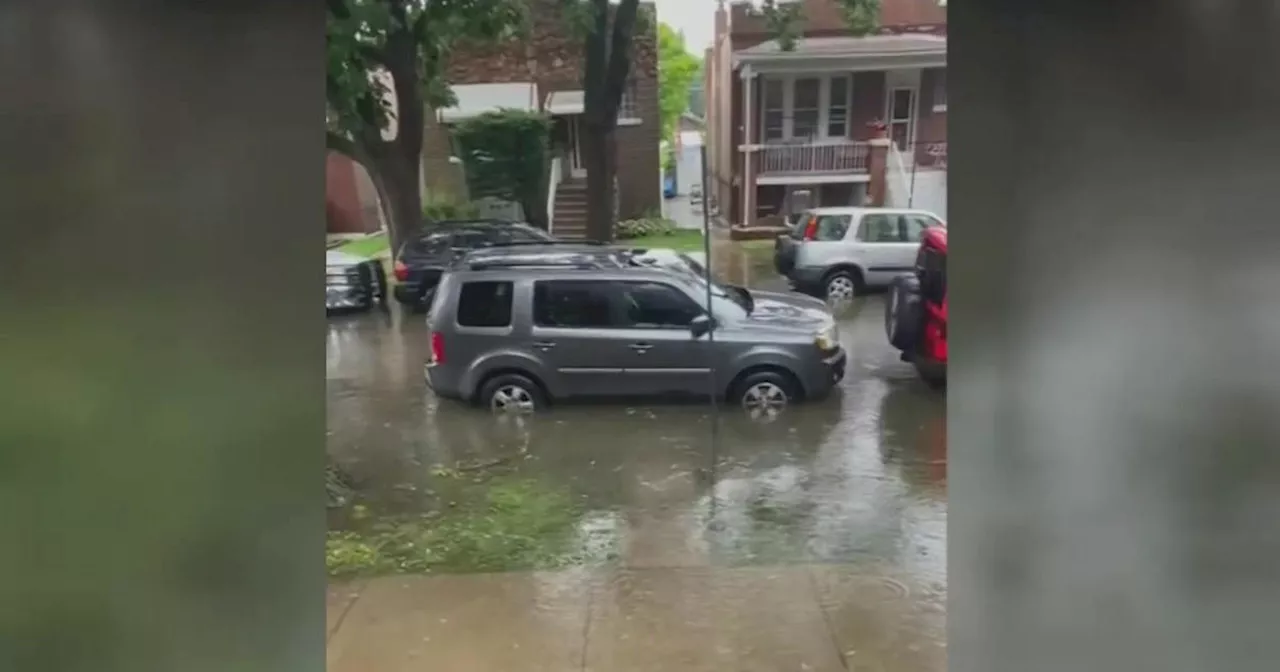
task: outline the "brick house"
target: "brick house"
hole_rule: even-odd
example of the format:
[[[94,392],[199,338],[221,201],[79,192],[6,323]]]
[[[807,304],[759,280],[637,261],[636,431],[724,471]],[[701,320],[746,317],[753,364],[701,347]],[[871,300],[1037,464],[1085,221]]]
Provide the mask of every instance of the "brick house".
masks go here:
[[[869,204],[919,207],[946,216],[946,0],[882,0],[879,35],[850,37],[837,4],[832,0],[803,0],[802,37],[793,51],[782,51],[770,34],[764,17],[747,2],[719,3],[715,12],[715,34],[706,69],[709,193],[714,194],[728,223],[749,225],[771,215],[789,214],[806,205],[824,206]]]
[[[584,103],[582,84],[584,42],[568,30],[557,0],[528,0],[531,23],[527,38],[498,44],[461,46],[452,53],[447,78],[457,98],[457,105],[440,111],[440,120],[447,124],[502,107],[545,111],[553,120],[553,157],[548,202],[548,220],[555,235],[568,238],[581,237],[586,225],[585,173],[582,163],[580,128]],[[661,211],[660,125],[658,99],[656,23],[642,18],[638,22],[633,42],[631,75],[621,105],[616,133],[617,157],[618,212],[620,219],[634,218]],[[656,14],[652,3],[641,2],[641,10]]]

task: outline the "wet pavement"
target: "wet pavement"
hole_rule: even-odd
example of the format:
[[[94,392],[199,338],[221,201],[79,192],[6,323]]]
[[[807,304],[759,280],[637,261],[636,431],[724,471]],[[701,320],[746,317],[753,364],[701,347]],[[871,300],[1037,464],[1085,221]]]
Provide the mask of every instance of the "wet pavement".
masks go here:
[[[851,357],[847,376],[831,399],[790,408],[782,419],[761,426],[724,407],[716,423],[708,405],[567,405],[519,422],[497,422],[484,412],[432,397],[421,381],[421,365],[428,350],[422,318],[397,312],[331,319],[328,337],[328,453],[348,492],[330,518],[333,530],[392,529],[399,551],[376,571],[360,571],[367,546],[335,547],[355,570],[331,583],[329,669],[342,671],[432,669],[467,670],[848,670],[925,672],[945,669],[946,505],[945,398],[925,387],[884,341],[881,298],[872,296],[841,312],[841,338]],[[717,242],[716,261],[730,281],[773,290],[780,285],[761,258]],[[411,519],[415,537],[394,526]]]

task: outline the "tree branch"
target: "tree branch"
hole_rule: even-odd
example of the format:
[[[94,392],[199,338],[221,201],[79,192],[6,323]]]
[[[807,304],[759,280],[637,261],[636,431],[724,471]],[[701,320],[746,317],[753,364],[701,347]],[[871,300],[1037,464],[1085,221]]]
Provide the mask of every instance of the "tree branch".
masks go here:
[[[608,40],[608,21],[609,5],[608,0],[589,0],[592,13],[591,27],[586,36],[584,74],[585,110],[588,123],[602,124],[607,113],[608,96],[606,75],[609,57]]]
[[[631,51],[639,4],[639,0],[622,0],[617,7],[614,22],[606,81],[608,85],[607,102],[607,109],[612,112],[609,116],[610,126],[616,123],[617,113],[623,95],[627,87],[631,64]]]

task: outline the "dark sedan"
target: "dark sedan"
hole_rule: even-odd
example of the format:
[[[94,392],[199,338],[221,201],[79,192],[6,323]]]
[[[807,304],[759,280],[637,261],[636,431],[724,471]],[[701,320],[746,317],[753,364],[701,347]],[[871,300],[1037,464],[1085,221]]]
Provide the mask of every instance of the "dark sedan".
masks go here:
[[[377,305],[385,305],[387,298],[387,283],[384,271],[380,261],[376,259],[369,259],[329,249],[326,253],[326,311],[330,313],[368,310]]]
[[[452,220],[429,224],[420,231],[418,235],[404,242],[396,254],[393,269],[397,283],[394,289],[394,295],[397,301],[415,311],[425,311],[428,299],[444,271],[454,259],[473,249],[516,243],[539,243],[558,242],[555,238],[541,229],[522,223],[515,223],[498,220]]]

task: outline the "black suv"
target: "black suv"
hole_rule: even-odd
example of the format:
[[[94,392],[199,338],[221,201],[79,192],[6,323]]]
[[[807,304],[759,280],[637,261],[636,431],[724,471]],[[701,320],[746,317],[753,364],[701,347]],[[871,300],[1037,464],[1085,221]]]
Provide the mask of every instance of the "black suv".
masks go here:
[[[425,310],[432,292],[444,271],[455,259],[473,249],[514,244],[553,243],[558,240],[546,232],[530,225],[499,220],[447,220],[426,225],[416,236],[405,241],[395,255],[394,272],[397,283],[393,291],[397,301],[416,311]]]

